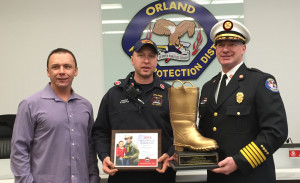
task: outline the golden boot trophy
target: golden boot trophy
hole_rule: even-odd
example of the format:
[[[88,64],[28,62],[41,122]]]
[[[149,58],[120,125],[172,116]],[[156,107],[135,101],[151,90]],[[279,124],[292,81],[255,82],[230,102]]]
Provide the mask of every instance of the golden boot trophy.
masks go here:
[[[191,165],[216,164],[218,160],[217,153],[208,153],[208,151],[212,151],[218,148],[218,146],[215,140],[202,136],[198,131],[196,126],[197,114],[199,95],[199,87],[194,87],[192,83],[188,81],[183,83],[179,80],[175,80],[172,85],[172,86],[168,91],[169,96],[170,118],[173,131],[175,152],[175,158],[178,162],[179,157],[179,165],[184,165],[186,164]],[[175,82],[179,82],[183,85],[180,87],[173,87]],[[190,83],[193,87],[186,87],[185,84]],[[180,154],[190,158],[180,158]],[[189,150],[189,152],[183,153],[184,149]],[[205,153],[198,153],[200,152],[207,152]],[[187,163],[181,163],[182,161]]]

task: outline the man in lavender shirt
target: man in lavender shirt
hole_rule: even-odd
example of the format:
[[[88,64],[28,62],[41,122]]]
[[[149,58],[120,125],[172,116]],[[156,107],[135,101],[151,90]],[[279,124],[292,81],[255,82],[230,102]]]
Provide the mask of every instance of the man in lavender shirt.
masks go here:
[[[99,183],[100,181],[96,155],[92,145],[91,136],[91,129],[93,122],[93,111],[90,102],[75,93],[71,87],[73,79],[78,73],[77,63],[75,57],[70,50],[59,48],[52,51],[49,55],[47,61],[47,74],[51,81],[43,90],[23,100],[19,105],[17,116],[15,121],[12,140],[11,159],[11,169],[15,177],[15,183]]]

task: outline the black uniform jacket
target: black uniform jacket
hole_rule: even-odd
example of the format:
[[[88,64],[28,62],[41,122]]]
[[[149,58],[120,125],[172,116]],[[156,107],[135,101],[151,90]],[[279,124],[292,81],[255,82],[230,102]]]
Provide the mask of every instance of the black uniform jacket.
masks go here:
[[[125,91],[130,79],[131,72],[127,77],[116,82],[114,87],[111,88],[104,96],[101,102],[98,114],[92,130],[92,135],[96,146],[96,150],[101,160],[110,155],[111,135],[111,130],[149,129],[162,129],[162,153],[168,153],[171,157],[174,151],[173,142],[173,133],[170,121],[168,95],[168,89],[170,85],[162,81],[154,74],[154,79],[153,86],[146,92],[139,97],[145,104],[142,104],[128,96]]]
[[[202,89],[199,104],[199,129],[201,134],[207,137],[215,139],[219,146],[218,152],[219,152],[220,161],[227,157],[233,157],[235,162],[238,166],[238,170],[228,176],[221,174],[216,174],[208,171],[208,182],[237,183],[270,183],[275,182],[275,169],[272,154],[283,144],[287,137],[287,121],[284,106],[279,91],[277,90],[275,78],[271,75],[262,72],[256,69],[251,69],[242,64],[227,85],[218,103],[215,102],[215,92],[222,73],[220,73],[205,84]]]
[[[102,162],[105,157],[110,156],[111,134],[111,130],[153,129],[161,129],[162,133],[162,154],[166,153],[170,156],[172,156],[174,152],[173,139],[173,133],[170,121],[169,109],[168,92],[170,85],[160,80],[154,73],[154,80],[152,85],[150,86],[138,97],[144,104],[138,101],[137,98],[131,97],[127,94],[126,89],[132,82],[130,78],[132,74],[131,72],[126,78],[118,81],[115,84],[104,96],[101,102],[97,118],[92,129],[92,135],[96,151]],[[127,182],[134,183],[150,183],[154,182],[159,183],[174,183],[176,174],[170,167],[163,175],[155,171],[119,171],[113,176],[109,176],[108,182],[111,183]]]

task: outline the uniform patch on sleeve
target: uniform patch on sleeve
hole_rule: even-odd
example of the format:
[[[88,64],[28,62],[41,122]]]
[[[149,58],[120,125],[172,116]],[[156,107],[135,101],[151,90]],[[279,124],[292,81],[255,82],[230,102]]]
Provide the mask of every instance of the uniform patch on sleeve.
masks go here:
[[[274,79],[272,78],[268,78],[265,82],[265,87],[269,90],[275,93],[278,93],[279,92],[278,87]]]

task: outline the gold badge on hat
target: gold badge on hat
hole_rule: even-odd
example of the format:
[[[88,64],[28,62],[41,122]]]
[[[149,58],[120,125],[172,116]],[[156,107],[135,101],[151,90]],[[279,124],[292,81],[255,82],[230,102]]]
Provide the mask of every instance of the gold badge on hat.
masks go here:
[[[229,20],[228,20],[224,22],[223,25],[223,29],[227,31],[230,31],[233,27],[233,23]]]
[[[243,102],[244,96],[243,92],[238,92],[236,95],[236,100],[238,104],[239,102],[239,104]]]

